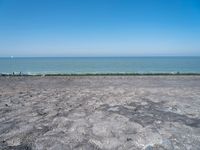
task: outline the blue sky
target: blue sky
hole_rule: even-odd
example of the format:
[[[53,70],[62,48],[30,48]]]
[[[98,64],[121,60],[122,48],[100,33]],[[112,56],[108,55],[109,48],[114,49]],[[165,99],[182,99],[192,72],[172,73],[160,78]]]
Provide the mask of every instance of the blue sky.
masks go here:
[[[79,56],[166,56],[200,56],[200,0],[0,0],[0,56]]]

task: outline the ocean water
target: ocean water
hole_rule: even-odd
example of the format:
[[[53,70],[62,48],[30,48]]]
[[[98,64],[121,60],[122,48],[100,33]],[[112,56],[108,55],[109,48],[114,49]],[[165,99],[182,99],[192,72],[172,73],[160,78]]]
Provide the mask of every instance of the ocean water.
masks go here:
[[[45,57],[45,58],[39,57],[41,58],[0,58],[0,73],[13,73],[13,72],[17,73],[21,72],[25,74],[51,74],[64,73],[68,74],[73,73],[79,74],[84,73],[178,73],[176,72],[185,73],[200,73],[200,57],[90,57],[86,57],[82,58],[78,57],[76,58],[62,57],[58,57],[54,58],[54,57],[49,58]]]

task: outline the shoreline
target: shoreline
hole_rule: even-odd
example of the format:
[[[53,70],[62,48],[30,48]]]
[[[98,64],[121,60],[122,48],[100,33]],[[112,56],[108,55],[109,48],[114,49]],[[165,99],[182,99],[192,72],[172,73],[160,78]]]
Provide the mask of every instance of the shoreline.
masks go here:
[[[29,74],[17,73],[13,74],[7,73],[9,74],[5,73],[0,73],[0,76],[194,76],[192,75],[196,76],[200,76],[200,73],[181,73],[178,72],[174,73],[57,73],[53,74],[55,73],[49,74],[39,74],[41,73],[35,74]]]

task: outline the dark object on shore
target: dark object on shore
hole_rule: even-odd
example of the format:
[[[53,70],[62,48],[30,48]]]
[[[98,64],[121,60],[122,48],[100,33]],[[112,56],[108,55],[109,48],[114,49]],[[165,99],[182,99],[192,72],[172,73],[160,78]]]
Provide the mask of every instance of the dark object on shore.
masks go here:
[[[132,141],[132,138],[127,138],[127,141]]]

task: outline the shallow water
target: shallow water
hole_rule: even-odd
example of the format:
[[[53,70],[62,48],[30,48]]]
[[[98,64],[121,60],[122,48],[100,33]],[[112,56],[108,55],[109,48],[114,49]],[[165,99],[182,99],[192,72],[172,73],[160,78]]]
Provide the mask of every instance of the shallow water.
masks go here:
[[[0,73],[10,73],[14,72],[18,73],[20,72],[28,74],[47,73],[51,74],[52,73],[174,73],[178,72],[183,73],[200,73],[200,57],[90,57],[86,57],[82,58],[78,57],[73,58],[65,57],[42,57],[38,58],[0,58]]]

